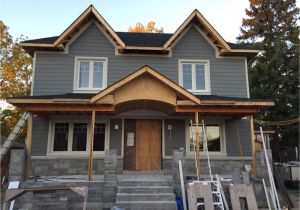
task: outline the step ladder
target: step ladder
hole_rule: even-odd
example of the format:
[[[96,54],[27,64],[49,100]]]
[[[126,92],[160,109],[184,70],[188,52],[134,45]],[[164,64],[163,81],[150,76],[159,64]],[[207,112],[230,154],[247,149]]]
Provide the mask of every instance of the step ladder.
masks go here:
[[[217,174],[215,180],[214,178],[211,171],[210,159],[209,154],[207,142],[206,128],[204,120],[202,120],[202,133],[203,135],[201,140],[201,137],[198,141],[203,143],[202,147],[203,149],[196,150],[196,141],[194,137],[197,136],[192,133],[192,139],[194,147],[195,158],[197,157],[196,153],[199,152],[205,152],[207,158],[209,171],[210,181],[202,181],[204,182],[212,184],[211,185],[213,201],[214,209],[221,210],[225,210],[224,205],[225,204],[226,209],[229,209],[227,203],[226,199],[224,195],[219,177],[218,178]],[[205,203],[197,203],[197,206],[203,206],[204,208]],[[191,124],[191,126],[198,126],[199,128],[199,124]],[[199,182],[203,182],[201,181],[196,181]],[[197,161],[196,158],[195,161]]]
[[[1,148],[1,162],[9,150],[13,143],[16,139],[19,134],[20,130],[25,126],[29,116],[29,115],[30,114],[25,112],[21,117],[9,135],[5,141]]]

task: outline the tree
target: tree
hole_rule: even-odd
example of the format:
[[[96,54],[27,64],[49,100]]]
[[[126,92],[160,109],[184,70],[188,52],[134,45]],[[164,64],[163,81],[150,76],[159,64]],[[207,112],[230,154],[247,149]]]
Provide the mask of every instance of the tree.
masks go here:
[[[247,18],[243,19],[240,36],[238,38],[239,42],[249,44],[253,44],[255,48],[262,51],[248,64],[251,97],[256,98],[270,98],[277,104],[273,107],[268,109],[256,116],[256,118],[275,121],[296,118],[299,116],[299,42],[298,38],[299,32],[299,28],[297,24],[299,20],[299,8],[297,8],[295,0],[250,0],[250,8],[246,10]],[[293,141],[294,146],[298,145],[299,132],[298,128],[291,130],[289,126],[274,126],[276,132],[275,139],[279,140],[279,137],[284,142],[289,141]]]
[[[23,35],[14,41],[12,37],[8,31],[8,27],[0,20],[0,60],[1,80],[0,78],[1,90],[0,99],[5,101],[8,97],[17,96],[22,96],[30,94],[31,86],[32,64],[32,59],[22,48],[17,42],[24,40]],[[16,108],[12,110],[3,110],[1,113],[1,135],[7,136],[15,125],[21,115],[22,111]]]
[[[162,27],[158,28],[155,28],[156,23],[154,21],[150,21],[145,27],[142,23],[138,22],[137,22],[136,26],[132,28],[131,26],[129,27],[128,32],[137,32],[154,33],[163,33],[163,29]]]

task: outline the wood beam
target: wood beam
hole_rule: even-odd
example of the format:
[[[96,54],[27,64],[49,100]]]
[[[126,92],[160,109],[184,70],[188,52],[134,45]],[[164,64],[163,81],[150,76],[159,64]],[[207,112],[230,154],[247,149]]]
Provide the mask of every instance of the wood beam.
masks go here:
[[[27,150],[29,154],[27,155],[31,156],[32,146],[32,114],[29,114],[29,116],[27,122],[27,133],[26,144]],[[28,161],[27,160],[26,169],[26,177],[30,176],[29,175],[30,168],[29,167]]]
[[[208,107],[190,108],[180,107],[176,107],[176,111],[177,113],[192,112],[210,113],[221,114],[230,114],[247,113],[249,114],[256,113],[260,110],[259,109],[255,108],[248,108],[230,107],[219,107],[221,108],[213,107]]]
[[[52,112],[56,111],[63,112],[89,112],[93,111],[100,112],[113,112],[115,111],[113,106],[109,105],[105,106],[106,105],[98,106],[92,106],[76,105],[72,106],[72,105],[67,106],[59,105],[48,106],[44,105],[28,105],[21,108],[29,112]]]
[[[251,145],[252,161],[252,168],[253,176],[256,176],[256,156],[255,143],[254,126],[253,114],[252,113],[249,117],[250,125],[250,137]]]
[[[90,181],[92,180],[93,168],[93,151],[94,137],[94,133],[95,117],[95,111],[92,111],[91,125],[90,128],[90,142],[89,155],[88,172],[88,180]]]
[[[200,179],[200,136],[199,119],[198,112],[195,112],[195,117],[196,133],[196,167],[198,182]]]

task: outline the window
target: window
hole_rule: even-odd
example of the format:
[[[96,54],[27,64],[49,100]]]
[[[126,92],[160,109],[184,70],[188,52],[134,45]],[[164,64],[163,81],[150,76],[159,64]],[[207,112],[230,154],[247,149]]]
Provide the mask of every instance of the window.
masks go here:
[[[86,57],[76,57],[75,60],[75,66],[74,87],[74,91],[77,92],[83,92],[81,91],[88,92],[96,92],[107,87],[107,58],[93,57],[92,58]]]
[[[68,123],[55,123],[54,140],[53,151],[67,151],[68,147],[68,139],[69,127]]]
[[[104,151],[105,143],[105,124],[101,123],[102,124],[96,123],[94,127],[94,141],[93,150],[96,151]]]
[[[210,78],[209,65],[209,61],[186,60],[185,60],[179,60],[179,84],[184,88],[194,93],[210,93]]]
[[[221,125],[219,124],[209,124],[204,127],[206,127],[207,147],[209,152],[212,153],[219,153],[223,152],[222,149],[222,132]],[[189,154],[194,153],[194,146],[197,147],[195,146],[193,140],[188,137],[188,152],[191,153]],[[199,126],[200,134],[200,149],[203,150],[205,145],[203,143],[203,129],[202,125]],[[193,137],[194,141],[196,138],[196,127],[192,125],[191,130]]]
[[[72,122],[68,123],[54,122],[56,123],[52,123],[53,127],[51,132],[52,140],[51,148],[50,152],[66,154],[66,152],[81,152],[87,153],[89,149],[90,141],[90,133],[89,135],[90,124],[85,122],[75,123]],[[93,151],[100,152],[104,152],[106,145],[106,123],[95,123],[94,134],[94,140]]]

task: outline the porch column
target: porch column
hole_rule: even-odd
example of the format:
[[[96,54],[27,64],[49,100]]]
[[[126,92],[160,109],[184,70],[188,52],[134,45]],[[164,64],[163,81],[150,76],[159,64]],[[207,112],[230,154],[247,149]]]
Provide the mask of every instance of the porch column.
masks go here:
[[[254,128],[253,115],[251,115],[249,116],[250,124],[250,139],[251,143],[252,159],[252,168],[253,176],[256,176],[256,156],[255,145],[255,141]]]
[[[27,122],[27,131],[26,142],[25,142],[27,149],[29,157],[30,155],[31,157],[32,147],[32,122],[33,124],[32,119],[32,114],[29,114]],[[25,170],[26,170],[25,176],[28,177],[30,172],[29,172],[30,170],[28,162],[26,162],[26,166]]]
[[[94,132],[95,116],[95,111],[92,111],[92,116],[90,130],[90,143],[89,154],[88,171],[88,180],[90,181],[92,180],[93,166],[93,152],[94,136]]]

